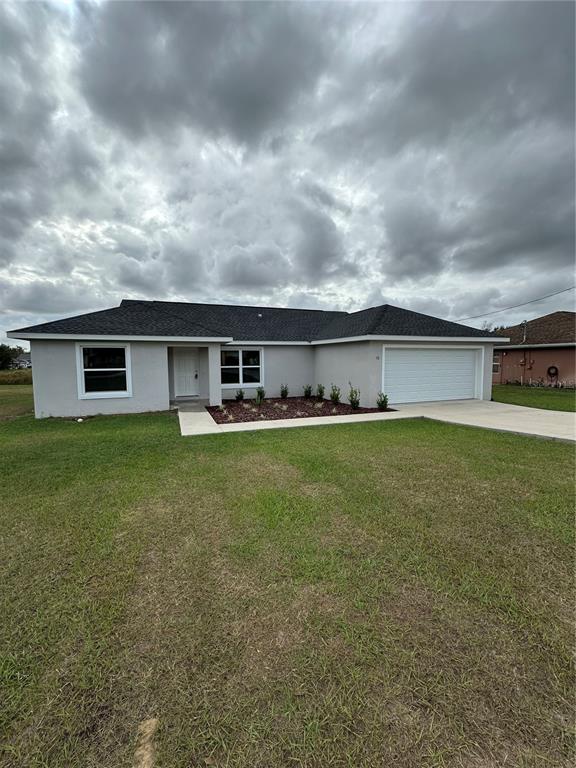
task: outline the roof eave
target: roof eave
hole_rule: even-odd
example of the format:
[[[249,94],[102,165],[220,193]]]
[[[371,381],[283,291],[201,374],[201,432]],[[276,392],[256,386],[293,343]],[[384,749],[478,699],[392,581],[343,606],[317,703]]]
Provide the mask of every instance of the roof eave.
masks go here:
[[[515,350],[520,349],[549,348],[576,347],[576,342],[570,342],[538,343],[527,342],[520,344],[501,344],[496,345],[496,348],[501,349]]]
[[[363,341],[387,341],[400,342],[404,341],[435,342],[460,342],[495,343],[495,337],[461,336],[436,336],[414,335],[380,335],[371,334],[365,335],[327,339],[316,339],[311,342],[312,345],[358,342]],[[505,340],[499,338],[498,340]]]
[[[24,330],[20,331],[16,330],[7,332],[7,338],[30,340],[56,340],[79,341],[160,341],[169,342],[228,343],[234,340],[233,337],[225,336],[183,336],[149,335],[111,334],[85,334],[28,332]]]

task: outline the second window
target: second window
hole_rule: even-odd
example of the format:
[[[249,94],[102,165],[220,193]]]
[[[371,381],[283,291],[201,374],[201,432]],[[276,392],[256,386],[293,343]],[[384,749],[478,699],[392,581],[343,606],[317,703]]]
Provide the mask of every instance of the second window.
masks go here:
[[[261,373],[261,351],[257,349],[223,349],[221,352],[221,380],[222,386],[258,386],[262,384]]]

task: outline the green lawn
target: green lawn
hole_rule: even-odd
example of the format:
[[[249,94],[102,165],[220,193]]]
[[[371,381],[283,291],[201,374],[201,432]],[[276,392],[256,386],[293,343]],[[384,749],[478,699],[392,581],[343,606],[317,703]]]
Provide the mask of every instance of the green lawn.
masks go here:
[[[573,678],[571,674],[573,586],[573,446],[561,443],[419,420],[384,422],[181,438],[174,414],[38,421],[26,416],[0,422],[1,623],[0,765],[21,768],[131,766],[139,722],[157,717],[156,766],[165,768],[327,766],[472,767],[573,765]]]
[[[576,411],[576,395],[575,390],[528,387],[516,385],[493,385],[493,401],[550,410],[571,411]]]
[[[33,413],[33,400],[32,385],[27,385],[18,384],[14,385],[0,385],[0,420],[8,419],[14,417]]]

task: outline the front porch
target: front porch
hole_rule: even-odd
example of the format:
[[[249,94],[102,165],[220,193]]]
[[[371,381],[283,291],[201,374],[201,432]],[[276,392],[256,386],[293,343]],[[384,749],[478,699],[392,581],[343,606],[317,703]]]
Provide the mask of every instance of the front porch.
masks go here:
[[[222,402],[222,393],[220,359],[220,351],[221,345],[217,343],[208,343],[204,345],[178,344],[168,346],[168,372],[170,405],[190,410],[196,408],[203,409],[205,404],[219,406]]]

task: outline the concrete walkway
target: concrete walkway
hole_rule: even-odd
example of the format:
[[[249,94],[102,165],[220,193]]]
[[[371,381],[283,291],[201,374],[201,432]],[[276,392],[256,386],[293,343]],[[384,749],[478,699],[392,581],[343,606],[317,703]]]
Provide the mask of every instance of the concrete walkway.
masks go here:
[[[299,427],[417,418],[427,418],[452,423],[556,439],[576,441],[576,414],[571,413],[538,409],[485,401],[466,400],[460,401],[425,403],[399,406],[396,412],[287,419],[221,424],[217,424],[205,409],[206,401],[188,402],[179,406],[178,411],[181,434],[185,436]]]

